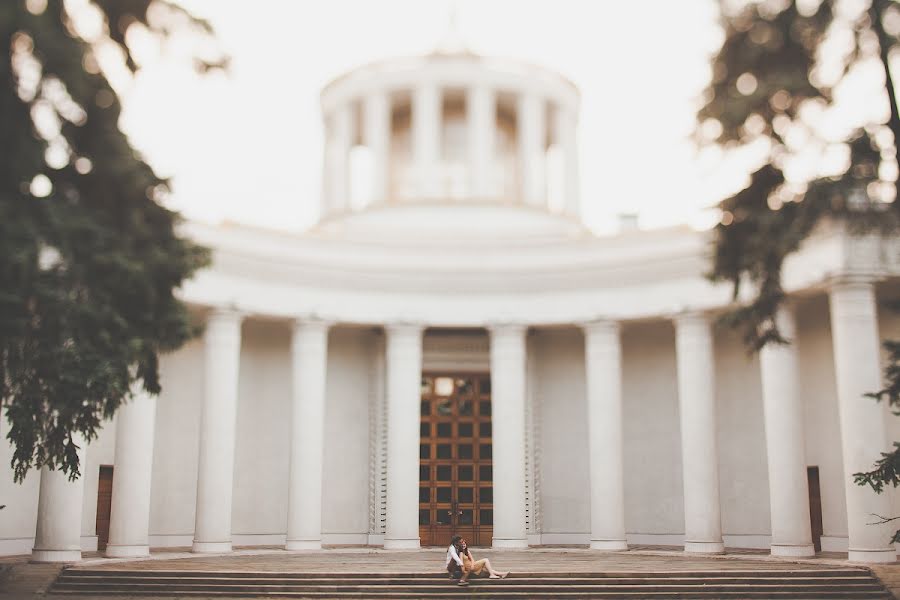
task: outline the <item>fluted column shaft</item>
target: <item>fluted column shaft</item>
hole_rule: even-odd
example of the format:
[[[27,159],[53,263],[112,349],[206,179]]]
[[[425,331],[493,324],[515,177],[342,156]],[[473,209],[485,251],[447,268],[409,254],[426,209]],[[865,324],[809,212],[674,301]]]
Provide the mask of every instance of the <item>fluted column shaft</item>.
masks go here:
[[[546,106],[543,99],[533,94],[524,94],[518,97],[517,122],[519,172],[522,198],[525,204],[537,207],[544,207],[546,203],[546,156],[545,152],[546,132]]]
[[[51,470],[45,466],[40,470],[40,485],[35,540],[31,558],[32,562],[72,562],[81,560],[81,532],[86,444],[83,438],[79,435],[73,439],[79,448],[78,455],[82,475],[74,481],[70,481],[68,475],[60,470]]]
[[[391,107],[387,92],[379,92],[366,96],[364,104],[364,144],[370,149],[372,156],[372,202],[376,204],[386,202],[388,194],[391,112]]]
[[[625,519],[621,352],[620,331],[618,323],[610,321],[601,321],[584,325],[586,377],[588,409],[589,455],[591,499],[591,533],[590,548],[600,550],[626,550]]]
[[[721,529],[716,431],[713,342],[710,324],[705,316],[698,314],[689,314],[677,318],[675,322],[679,403],[681,428],[685,523],[685,552],[716,553],[724,552]]]
[[[386,526],[384,544],[385,549],[413,549],[419,547],[418,516],[418,488],[419,454],[418,450],[420,435],[419,416],[422,358],[422,326],[410,324],[386,326],[387,412]]]
[[[558,106],[554,113],[554,126],[556,142],[561,152],[563,165],[563,204],[565,214],[575,217],[580,216],[580,200],[579,169],[576,131],[577,119],[574,111]]]
[[[492,432],[494,523],[492,546],[498,548],[527,548],[525,512],[525,405],[526,383],[526,327],[519,325],[499,325],[491,328],[490,354],[492,387]]]
[[[836,379],[840,418],[849,541],[849,560],[863,562],[893,562],[897,555],[890,542],[894,524],[871,525],[877,518],[872,515],[889,516],[892,512],[888,493],[877,494],[870,488],[856,485],[853,480],[853,473],[871,470],[880,453],[889,451],[886,427],[887,406],[863,395],[881,389],[880,359],[875,290],[872,281],[848,281],[834,283],[829,293]]]
[[[121,405],[117,413],[115,453],[115,469],[112,486],[111,509],[108,544],[105,551],[107,557],[132,557],[149,555],[149,533],[152,469],[157,399],[136,384],[133,397]]]
[[[793,314],[788,307],[781,308],[776,317],[779,330],[791,343],[787,345],[767,344],[759,353],[767,450],[772,540],[771,553],[776,556],[813,556],[815,551],[812,543],[804,440],[803,409],[797,386],[797,352],[795,343],[796,331]]]
[[[413,91],[412,104],[412,146],[413,160],[416,170],[419,196],[426,198],[432,198],[438,195],[440,190],[437,169],[441,154],[441,137],[442,103],[441,90],[434,84],[429,83],[420,85]]]
[[[216,310],[207,319],[205,335],[205,385],[200,424],[197,498],[193,552],[230,552],[232,548],[231,534],[234,457],[241,337],[241,314],[228,310]]]
[[[491,177],[494,166],[494,153],[496,118],[496,93],[487,87],[477,86],[469,89],[467,93],[467,122],[470,187],[470,195],[479,198],[486,198],[493,194]]]
[[[324,419],[327,361],[328,324],[320,321],[299,321],[294,324],[291,348],[292,372],[292,400],[288,522],[286,550],[321,549],[322,540],[322,469],[324,445]]]

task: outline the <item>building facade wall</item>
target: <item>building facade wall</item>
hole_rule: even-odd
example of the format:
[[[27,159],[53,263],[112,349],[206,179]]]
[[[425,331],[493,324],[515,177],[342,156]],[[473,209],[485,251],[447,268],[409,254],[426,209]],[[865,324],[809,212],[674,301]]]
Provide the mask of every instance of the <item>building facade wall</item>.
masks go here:
[[[204,341],[200,338],[191,341],[177,352],[160,356],[160,372],[162,391],[158,398],[151,488],[150,529],[150,546],[189,546],[193,538],[197,485],[198,461],[198,435],[200,424],[201,401],[204,393]]]
[[[323,542],[333,544],[366,544],[369,525],[369,434],[370,361],[374,360],[374,333],[367,329],[355,328],[335,328],[330,332],[329,341],[326,392],[324,465],[323,474]]]
[[[681,449],[678,404],[674,329],[668,322],[635,323],[624,328],[622,333],[625,503],[626,530],[632,543],[682,543],[684,508],[682,490]]]
[[[819,470],[823,527],[823,550],[845,550],[847,546],[847,526],[845,488],[841,450],[840,426],[834,368],[834,362],[828,300],[823,294],[800,302],[796,305],[799,392],[804,406],[806,443],[806,460],[808,466],[817,466]]]
[[[589,471],[587,417],[583,337],[576,328],[539,330],[534,333],[535,395],[537,416],[540,420],[541,454],[540,484],[542,519],[542,543],[582,543],[583,533],[590,530]]]

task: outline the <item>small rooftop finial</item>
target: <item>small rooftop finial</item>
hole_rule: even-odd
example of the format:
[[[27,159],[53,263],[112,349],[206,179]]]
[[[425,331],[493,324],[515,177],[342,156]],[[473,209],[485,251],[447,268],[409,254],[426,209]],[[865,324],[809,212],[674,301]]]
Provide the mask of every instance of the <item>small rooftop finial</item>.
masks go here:
[[[458,20],[458,1],[452,0],[449,5],[447,28],[435,51],[441,54],[454,54],[466,52],[467,49],[460,30]]]

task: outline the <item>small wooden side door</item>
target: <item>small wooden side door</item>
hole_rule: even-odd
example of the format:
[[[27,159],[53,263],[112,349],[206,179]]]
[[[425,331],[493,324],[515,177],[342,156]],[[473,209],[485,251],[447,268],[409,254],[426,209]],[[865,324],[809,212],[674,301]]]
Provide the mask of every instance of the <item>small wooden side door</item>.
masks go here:
[[[823,524],[819,475],[819,469],[817,466],[807,467],[808,487],[812,539],[816,553],[821,551],[821,538],[823,534]]]
[[[109,465],[100,466],[98,486],[97,506],[96,513],[96,531],[98,538],[98,550],[105,550],[108,542],[110,518],[113,474],[113,466]]]

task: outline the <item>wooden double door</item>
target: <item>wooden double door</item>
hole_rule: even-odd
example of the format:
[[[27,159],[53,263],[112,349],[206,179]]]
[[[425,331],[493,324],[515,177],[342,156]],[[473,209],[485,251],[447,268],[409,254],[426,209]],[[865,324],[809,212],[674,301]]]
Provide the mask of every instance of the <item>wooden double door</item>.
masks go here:
[[[489,375],[426,373],[422,379],[420,419],[420,453],[419,530],[422,546],[446,546],[454,535],[461,535],[472,545],[491,545],[493,529],[493,482],[491,404],[491,384]]]

